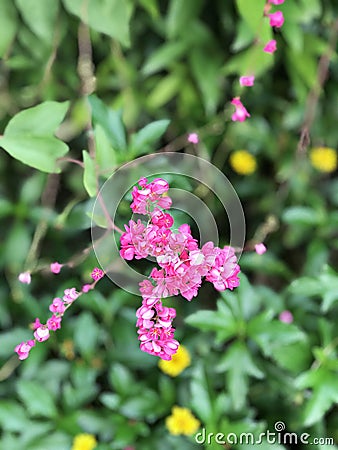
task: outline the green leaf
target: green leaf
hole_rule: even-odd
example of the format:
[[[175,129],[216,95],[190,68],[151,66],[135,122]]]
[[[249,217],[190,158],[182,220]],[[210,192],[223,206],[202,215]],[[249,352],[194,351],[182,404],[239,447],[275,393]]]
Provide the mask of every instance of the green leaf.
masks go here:
[[[19,271],[26,259],[29,249],[31,242],[31,236],[29,231],[25,225],[21,223],[16,223],[8,230],[4,246],[4,254],[6,258],[6,262],[9,267],[14,271]]]
[[[114,411],[117,409],[120,404],[121,401],[119,395],[113,393],[107,392],[103,392],[100,396],[99,398],[103,405],[110,409]]]
[[[192,379],[190,387],[191,391],[191,404],[192,408],[196,413],[203,423],[207,426],[211,426],[215,421],[213,407],[214,401],[213,403],[212,395],[210,391],[208,381],[206,376],[204,367],[200,364],[197,364],[193,372]]]
[[[272,320],[272,311],[268,311],[260,314],[251,320],[248,325],[247,330],[248,335],[254,340],[261,349],[265,356],[273,356],[274,350],[279,348],[282,346],[298,341],[305,341],[305,334],[294,325],[281,322],[277,320]]]
[[[303,416],[303,422],[304,426],[311,426],[317,423],[322,419],[324,415],[334,404],[338,403],[338,381],[337,374],[327,370],[324,366],[317,369],[308,371],[300,375],[296,380],[296,386],[301,389],[312,388],[313,392],[311,397],[305,406]]]
[[[289,288],[290,292],[297,295],[308,296],[316,296],[321,294],[322,292],[322,287],[320,283],[316,279],[308,277],[303,277],[297,279],[292,282]]]
[[[25,180],[23,183],[20,194],[20,201],[24,204],[29,205],[33,205],[38,203],[46,181],[46,175],[42,173],[38,172],[34,172],[34,174]]]
[[[89,217],[93,223],[98,226],[105,229],[108,228],[109,224],[107,217],[103,215],[95,214],[94,215],[92,211],[87,211],[86,213],[87,217]]]
[[[26,426],[22,425],[21,432],[21,441],[26,443],[25,448],[32,449],[37,441],[41,439],[45,442],[45,437],[47,434],[49,438],[50,433],[53,429],[53,423],[50,421],[42,421],[38,419],[34,421],[30,419]]]
[[[241,320],[242,319],[248,320],[250,318],[258,312],[261,302],[261,298],[257,295],[256,288],[254,289],[249,282],[245,274],[242,271],[239,275],[240,280],[240,284],[234,293],[230,293],[234,296],[232,303],[234,311],[236,308],[236,317]],[[224,290],[221,294],[225,302],[230,301],[229,293]]]
[[[159,392],[161,400],[161,403],[168,408],[169,406],[173,404],[176,398],[176,386],[171,378],[166,376],[161,376],[159,379]]]
[[[237,341],[230,346],[226,351],[225,355],[222,358],[216,369],[219,372],[226,372],[226,377],[232,402],[235,410],[239,410],[244,407],[249,386],[249,375],[260,379],[264,377],[264,373],[257,367],[244,343]]]
[[[24,20],[28,26],[43,42],[51,44],[53,40],[54,36],[59,5],[57,0],[45,0],[42,2],[39,0],[14,0]]]
[[[141,154],[147,153],[155,150],[153,147],[158,140],[165,132],[170,122],[169,120],[163,119],[151,123],[147,125],[132,136],[131,141],[130,152],[137,156]]]
[[[133,397],[123,402],[120,408],[120,413],[124,415],[130,419],[141,419],[148,416],[153,417],[153,412],[156,408],[158,404],[159,398],[156,392],[148,388],[142,388],[142,395]]]
[[[329,266],[325,265],[322,272],[318,277],[303,277],[293,281],[288,289],[294,294],[307,296],[311,297],[315,296],[319,296],[323,298],[321,308],[323,312],[327,312],[338,299],[338,276]]]
[[[0,198],[0,218],[2,218],[6,217],[12,213],[14,209],[14,205],[8,200],[3,198]]]
[[[237,325],[232,313],[229,308],[227,308],[225,304],[224,307],[220,307],[221,300],[218,304],[218,311],[201,310],[194,313],[189,316],[185,319],[185,322],[192,326],[196,327],[203,331],[212,331],[216,332],[217,336],[217,341],[222,342],[227,340],[237,334]]]
[[[287,58],[287,67],[292,77],[297,77],[304,85],[308,89],[312,89],[315,84],[317,77],[317,68],[316,59],[308,52],[296,52],[288,48],[286,52]]]
[[[226,75],[233,74],[240,74],[247,73],[245,74],[255,73],[256,78],[257,77],[267,71],[268,68],[273,65],[274,59],[273,55],[267,53],[262,50],[262,46],[256,45],[252,45],[247,49],[234,56],[227,62],[223,68],[222,73]]]
[[[89,367],[85,364],[81,365],[72,365],[71,377],[72,385],[68,382],[64,384],[63,394],[64,400],[68,408],[75,409],[97,397],[98,387],[95,381],[97,374],[97,370]],[[86,343],[86,337],[84,328],[81,325],[81,331],[77,336],[77,344],[81,349],[82,355],[88,356],[87,355],[85,347]],[[88,332],[89,340],[89,347],[93,346],[92,330]],[[81,338],[82,334],[83,341],[80,345],[78,340]],[[77,332],[77,324],[75,329]],[[82,322],[86,325],[85,321]],[[93,352],[89,349],[93,355]]]
[[[210,56],[210,52],[206,52],[205,49],[196,48],[192,51],[190,56],[192,71],[202,95],[202,98],[205,110],[208,115],[214,114],[216,110],[219,101],[222,95],[221,83],[222,79],[221,70],[222,64],[222,60],[215,55]]]
[[[122,120],[121,113],[113,110],[107,107],[99,98],[94,95],[88,97],[91,108],[93,121],[95,125],[100,125],[105,132],[114,150],[120,151],[122,152],[126,150],[127,143],[126,142],[126,136],[124,126]]]
[[[323,221],[324,217],[317,211],[309,207],[296,206],[294,207],[286,208],[282,216],[282,220],[286,223],[291,224],[310,225],[313,226],[319,224]]]
[[[148,97],[147,102],[148,107],[152,109],[156,109],[162,106],[171,100],[179,91],[182,85],[182,78],[181,74],[176,71],[164,77],[161,77],[160,81],[157,82],[154,88],[151,92]]]
[[[58,432],[50,432],[47,437],[42,438],[28,446],[26,450],[46,450],[48,447],[48,450],[55,450],[66,449],[70,448],[71,444],[71,440],[68,434]]]
[[[187,25],[192,22],[196,18],[200,11],[203,4],[202,0],[171,0],[167,17],[167,36],[171,39],[176,37],[179,35],[183,35],[186,33]]]
[[[38,382],[27,380],[22,379],[17,382],[17,389],[19,397],[24,404],[31,417],[45,417],[52,418],[57,415],[57,410],[55,405],[54,400],[50,392]]]
[[[90,197],[95,197],[97,193],[97,180],[96,175],[95,164],[93,160],[87,151],[83,150],[82,154],[83,156],[84,167],[83,178],[83,183],[86,190]]]
[[[151,15],[153,19],[157,19],[160,13],[159,8],[159,6],[157,0],[140,0],[140,5]]]
[[[62,0],[67,10],[78,17],[85,23],[98,32],[104,33],[119,41],[122,45],[129,46],[130,44],[130,35],[129,24],[133,8],[133,3],[127,0],[100,0],[99,2],[96,0]]]
[[[322,293],[323,301],[321,306],[322,312],[327,312],[331,307],[338,299],[338,277],[337,273],[332,270],[329,266],[325,265],[322,272],[319,277],[320,285],[322,288]]]
[[[95,130],[96,156],[96,161],[103,175],[107,177],[110,177],[116,167],[117,162],[115,152],[111,144],[108,139],[106,134],[104,130],[100,125],[96,125]]]
[[[13,401],[6,400],[2,400],[0,404],[0,425],[2,430],[7,430],[11,431],[18,432],[22,431],[23,425],[28,422],[28,418],[24,409],[21,405]]]
[[[153,52],[142,69],[143,75],[150,75],[170,66],[171,63],[177,60],[187,51],[188,47],[188,43],[185,41],[180,41],[176,42],[170,42],[163,45]]]
[[[240,20],[238,21],[236,37],[234,41],[231,46],[231,50],[235,53],[239,52],[241,50],[246,47],[251,43],[254,38],[254,34],[251,29],[247,26],[247,24],[244,20]]]
[[[329,256],[329,252],[328,243],[323,241],[321,238],[314,238],[309,244],[307,249],[305,266],[302,272],[306,275],[311,275],[315,276],[322,270],[323,266],[327,263]]]
[[[254,34],[256,34],[259,32],[264,19],[263,14],[264,7],[266,2],[265,0],[254,0],[256,1],[248,0],[236,0],[237,10],[238,8],[239,13],[244,20],[251,29]]]
[[[310,363],[311,363],[312,357],[308,340],[304,341],[296,342],[293,343],[274,348],[273,353],[273,358],[275,359],[279,366],[293,372],[298,373],[308,368]]]
[[[135,381],[130,371],[126,367],[119,363],[115,363],[111,368],[109,375],[110,381],[113,388],[116,392],[122,396],[126,396],[129,394],[131,394],[132,388],[135,384]]]
[[[94,355],[100,333],[100,327],[96,321],[90,313],[85,312],[80,315],[77,320],[74,335],[74,341],[77,347],[80,351],[83,356],[90,357]]]
[[[48,101],[39,105],[20,112],[12,118],[5,129],[3,137],[0,137],[0,144],[12,157],[17,159],[23,163],[44,172],[61,172],[57,165],[57,159],[65,155],[68,151],[68,147],[65,143],[53,136],[56,130],[62,121],[68,109],[68,102],[59,103],[57,102]]]
[[[16,8],[15,7],[12,0],[0,0],[0,12],[1,10],[0,19],[0,57],[3,57],[7,50],[13,40],[17,30],[18,25]]]
[[[325,313],[327,313],[331,308],[334,303],[338,301],[338,291],[330,290],[323,295],[323,301],[321,307],[322,311]]]

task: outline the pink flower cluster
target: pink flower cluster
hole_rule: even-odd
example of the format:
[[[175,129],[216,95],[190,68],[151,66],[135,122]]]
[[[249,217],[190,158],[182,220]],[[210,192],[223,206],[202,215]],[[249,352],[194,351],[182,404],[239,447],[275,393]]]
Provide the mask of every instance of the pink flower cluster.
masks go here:
[[[199,248],[197,241],[191,234],[190,226],[186,224],[181,225],[175,233],[173,229],[174,218],[164,210],[169,209],[172,203],[171,199],[167,195],[169,185],[165,180],[158,178],[148,184],[148,179],[142,178],[138,181],[139,187],[134,187],[132,192],[133,200],[131,208],[134,213],[146,214],[149,219],[145,225],[140,219],[136,222],[132,220],[125,227],[126,231],[121,237],[121,257],[127,260],[146,258],[150,256],[154,257],[159,267],[153,268],[148,279],[140,283],[140,291],[143,299],[142,305],[137,311],[137,324],[141,350],[169,361],[178,348],[179,344],[174,338],[174,330],[171,323],[177,314],[174,308],[163,307],[161,299],[180,294],[189,301],[198,294],[203,278],[212,283],[217,290],[232,289],[239,285],[238,274],[240,270],[234,250],[230,247],[218,248],[212,242],[208,242]]]
[[[189,142],[193,144],[198,144],[199,142],[199,137],[197,133],[190,133],[187,138],[188,142]]]
[[[271,27],[279,28],[283,25],[284,21],[284,17],[282,11],[277,11],[268,15],[265,10],[269,11],[271,7],[271,4],[278,5],[284,3],[284,0],[268,0],[268,3],[266,4],[266,8],[264,8],[264,12],[269,18],[269,23]],[[235,111],[231,116],[232,121],[237,121],[241,122],[245,121],[247,117],[251,116],[243,105],[239,97],[232,98],[231,104],[235,106]],[[247,75],[239,77],[239,82],[241,86],[250,87],[254,85],[255,77],[254,75]],[[266,43],[263,48],[263,52],[273,54],[277,49],[277,42],[273,39]]]
[[[232,115],[232,120],[234,121],[238,121],[242,122],[246,120],[247,117],[250,117],[250,115],[240,100],[240,97],[235,97],[231,102],[235,107],[235,111]]]
[[[269,14],[265,14],[269,17],[269,23],[271,27],[280,28],[281,28],[284,23],[284,16],[282,12],[283,11],[278,11]],[[265,45],[263,49],[264,52],[272,54],[277,50],[277,43],[275,39],[268,41]],[[268,3],[270,4],[279,5],[284,3],[284,0],[269,0]],[[268,9],[269,10],[270,9],[270,5],[269,4]]]
[[[43,342],[49,339],[50,335],[50,331],[55,331],[61,328],[61,324],[62,318],[65,312],[77,298],[85,292],[87,292],[94,287],[98,280],[104,276],[104,272],[98,268],[94,268],[91,274],[91,276],[94,281],[93,285],[84,285],[81,293],[77,292],[75,288],[68,288],[64,290],[64,294],[62,298],[56,297],[49,306],[49,310],[53,314],[47,319],[46,324],[42,324],[39,318],[36,318],[34,323],[32,324],[34,339],[22,342],[15,347],[15,352],[17,353],[20,360],[26,359],[29,355],[30,350],[35,346],[36,342]],[[83,288],[88,287],[87,290]]]
[[[15,347],[15,352],[17,353],[20,360],[26,359],[29,355],[30,350],[34,346],[36,341],[43,342],[49,339],[50,335],[50,331],[55,331],[61,327],[62,316],[66,310],[81,294],[77,292],[75,288],[65,289],[63,298],[54,298],[52,302],[49,306],[49,309],[53,314],[47,319],[46,324],[42,324],[38,317],[33,324],[34,338],[36,339],[21,343]]]

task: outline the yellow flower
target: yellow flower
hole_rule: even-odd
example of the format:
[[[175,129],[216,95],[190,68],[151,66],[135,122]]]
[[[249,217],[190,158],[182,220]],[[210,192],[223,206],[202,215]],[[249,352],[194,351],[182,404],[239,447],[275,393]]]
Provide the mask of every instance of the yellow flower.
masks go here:
[[[196,433],[200,426],[200,421],[194,417],[190,410],[186,408],[184,408],[177,406],[173,406],[172,411],[172,415],[166,418],[165,424],[167,428],[171,434],[176,435],[182,434],[187,436]]]
[[[172,377],[175,377],[181,373],[185,369],[190,365],[191,359],[189,351],[182,345],[180,345],[176,353],[172,357],[172,359],[168,361],[166,360],[160,360],[158,365],[161,370],[166,374]]]
[[[90,434],[82,433],[84,434],[79,434],[75,437],[73,441],[73,445],[71,450],[92,450],[97,446],[97,442],[95,436],[91,434]]]
[[[230,164],[234,171],[241,175],[248,175],[253,173],[256,169],[257,165],[255,157],[251,154],[245,150],[238,150],[233,152],[230,156]]]
[[[313,147],[310,153],[310,158],[312,166],[321,172],[325,172],[329,173],[335,171],[337,167],[337,155],[336,151],[332,148],[326,147]]]

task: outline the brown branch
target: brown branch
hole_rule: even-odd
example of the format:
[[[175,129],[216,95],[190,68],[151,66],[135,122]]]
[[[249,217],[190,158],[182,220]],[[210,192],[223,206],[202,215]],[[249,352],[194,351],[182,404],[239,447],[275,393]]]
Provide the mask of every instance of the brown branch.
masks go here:
[[[297,154],[302,155],[306,153],[307,148],[310,143],[310,131],[315,118],[316,111],[320,96],[328,76],[330,60],[335,51],[338,38],[338,18],[333,24],[327,51],[322,55],[319,61],[317,71],[317,78],[315,84],[309,94],[306,103],[306,111],[303,123],[301,129],[299,141],[297,147]]]
[[[48,228],[48,223],[46,218],[42,217],[39,221],[36,228],[30,248],[28,252],[25,264],[25,268],[28,270],[32,270],[38,258],[40,250],[41,243],[45,236],[47,232]],[[41,204],[44,208],[53,209],[56,201],[57,193],[59,185],[59,175],[53,173],[48,175],[46,185],[41,198]]]

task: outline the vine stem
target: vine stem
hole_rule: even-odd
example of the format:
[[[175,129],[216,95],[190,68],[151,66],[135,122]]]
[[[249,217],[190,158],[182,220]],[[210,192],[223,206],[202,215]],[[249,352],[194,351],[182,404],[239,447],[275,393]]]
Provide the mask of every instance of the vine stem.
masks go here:
[[[310,131],[315,118],[316,111],[320,96],[326,80],[328,76],[330,61],[335,51],[338,38],[338,18],[333,23],[331,35],[329,41],[327,50],[321,57],[318,64],[316,81],[307,98],[304,121],[301,128],[299,141],[297,147],[297,156],[305,155],[310,142]]]
[[[27,255],[26,261],[24,266],[26,270],[31,270],[35,267],[39,254],[41,243],[45,236],[48,229],[48,222],[43,216],[39,221],[34,233],[31,245]],[[42,194],[41,203],[43,207],[51,209],[54,207],[56,200],[59,183],[59,174],[49,174],[47,180],[45,188]]]

